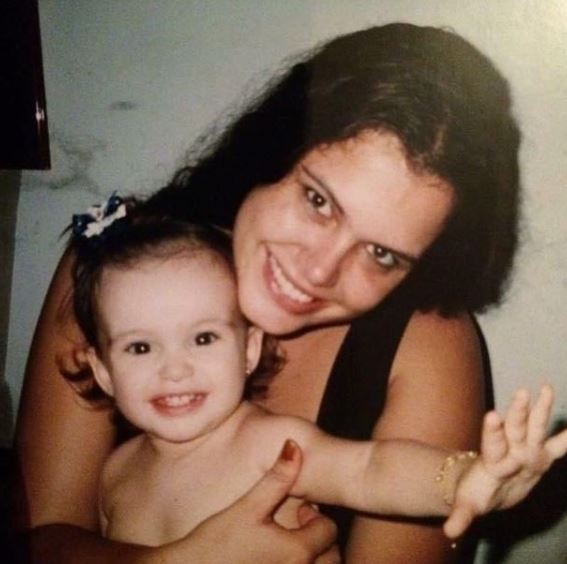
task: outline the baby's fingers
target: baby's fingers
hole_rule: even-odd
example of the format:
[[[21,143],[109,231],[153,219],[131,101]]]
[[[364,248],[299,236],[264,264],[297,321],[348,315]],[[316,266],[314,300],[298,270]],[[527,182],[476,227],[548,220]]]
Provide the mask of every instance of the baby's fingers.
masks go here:
[[[541,389],[538,397],[532,408],[528,422],[528,443],[533,446],[539,446],[543,444],[545,440],[549,421],[554,401],[554,393],[553,388],[549,385],[544,385]]]
[[[527,437],[528,432],[529,406],[530,397],[526,389],[520,389],[515,392],[510,406],[507,411],[504,425],[507,439],[511,448],[518,446],[523,445]]]
[[[508,451],[508,447],[504,430],[504,424],[497,412],[491,411],[484,416],[481,443],[481,451],[483,460],[485,464],[495,464],[505,457]]]
[[[567,428],[561,432],[551,437],[547,440],[545,444],[546,450],[550,453],[554,460],[563,457],[567,452]]]
[[[446,536],[451,539],[455,539],[463,535],[468,528],[470,526],[476,515],[475,511],[469,505],[461,504],[456,504],[448,518],[443,525],[443,529]]]

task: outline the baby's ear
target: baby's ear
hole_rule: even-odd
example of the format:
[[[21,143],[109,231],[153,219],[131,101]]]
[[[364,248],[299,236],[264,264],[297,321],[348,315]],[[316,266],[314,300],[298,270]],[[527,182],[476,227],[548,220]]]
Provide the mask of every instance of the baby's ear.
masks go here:
[[[97,383],[104,392],[109,396],[114,397],[114,391],[111,377],[106,367],[92,346],[87,351],[87,360],[91,368],[94,377]]]
[[[256,369],[261,355],[264,334],[262,330],[252,324],[248,329],[246,357],[246,374],[249,375]]]

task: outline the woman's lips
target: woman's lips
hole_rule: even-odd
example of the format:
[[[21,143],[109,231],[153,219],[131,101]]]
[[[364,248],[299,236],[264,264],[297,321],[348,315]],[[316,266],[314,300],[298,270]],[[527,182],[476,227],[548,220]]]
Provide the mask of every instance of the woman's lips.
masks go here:
[[[310,313],[322,307],[323,301],[308,294],[299,288],[287,277],[280,264],[272,254],[268,253],[264,268],[264,276],[271,295],[278,305],[290,313],[295,314],[299,314]]]
[[[160,413],[167,415],[181,415],[195,410],[202,406],[207,397],[207,393],[203,392],[191,392],[189,393],[170,394],[157,396],[151,399],[152,406]]]

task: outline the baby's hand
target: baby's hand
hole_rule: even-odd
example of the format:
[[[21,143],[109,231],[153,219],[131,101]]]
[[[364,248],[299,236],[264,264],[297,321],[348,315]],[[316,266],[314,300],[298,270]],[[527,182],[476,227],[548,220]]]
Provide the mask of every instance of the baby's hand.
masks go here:
[[[488,413],[484,419],[480,455],[463,475],[458,483],[451,513],[444,525],[444,533],[451,538],[455,538],[463,534],[474,518],[493,510],[509,508],[524,499],[555,460],[563,456],[567,451],[567,429],[551,437],[546,439],[546,432],[554,399],[553,389],[548,384],[541,388],[539,396],[530,410],[530,395],[525,389],[516,392],[504,420],[495,412]]]

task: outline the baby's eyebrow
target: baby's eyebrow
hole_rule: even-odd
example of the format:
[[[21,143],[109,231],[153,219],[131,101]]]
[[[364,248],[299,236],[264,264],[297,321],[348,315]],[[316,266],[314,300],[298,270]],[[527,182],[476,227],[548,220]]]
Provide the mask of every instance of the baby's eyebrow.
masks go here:
[[[128,330],[119,332],[115,334],[107,334],[107,340],[109,344],[119,341],[130,339],[137,339],[142,340],[147,338],[147,334],[139,330],[134,329],[132,330]]]
[[[239,321],[231,319],[211,318],[204,318],[195,323],[195,327],[198,327],[202,325],[218,325],[227,326],[233,328],[239,326]]]

